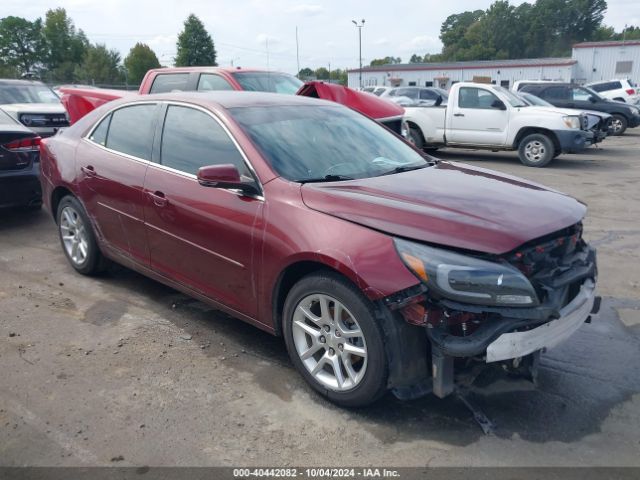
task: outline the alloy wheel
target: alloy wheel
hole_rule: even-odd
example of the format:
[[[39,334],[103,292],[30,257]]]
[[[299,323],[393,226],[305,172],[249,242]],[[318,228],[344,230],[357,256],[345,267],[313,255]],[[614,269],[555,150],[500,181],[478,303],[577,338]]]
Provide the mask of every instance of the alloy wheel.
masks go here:
[[[60,229],[62,241],[66,252],[71,261],[77,266],[81,266],[86,260],[88,253],[88,241],[86,227],[79,213],[72,206],[65,206],[62,211],[60,217]]]
[[[367,366],[367,348],[364,335],[356,319],[344,305],[335,298],[324,294],[312,294],[302,299],[294,310],[292,326],[293,341],[301,362],[314,379],[330,390],[343,392],[355,388],[363,379]]]

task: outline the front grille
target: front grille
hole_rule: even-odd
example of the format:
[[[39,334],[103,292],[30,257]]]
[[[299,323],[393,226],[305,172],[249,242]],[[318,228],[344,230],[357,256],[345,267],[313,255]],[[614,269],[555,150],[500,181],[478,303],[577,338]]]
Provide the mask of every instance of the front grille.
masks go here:
[[[45,127],[54,128],[60,128],[70,126],[65,113],[47,113],[43,114],[33,113],[26,113],[19,116],[21,123],[28,127],[35,128]]]

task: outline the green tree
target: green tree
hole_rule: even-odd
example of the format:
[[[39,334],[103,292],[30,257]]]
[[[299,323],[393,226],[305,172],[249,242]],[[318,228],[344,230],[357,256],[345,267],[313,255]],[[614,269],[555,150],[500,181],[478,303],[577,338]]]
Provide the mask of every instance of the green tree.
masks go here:
[[[327,68],[324,67],[320,67],[315,70],[315,75],[318,80],[328,80],[329,78],[329,72]]]
[[[160,63],[155,53],[148,45],[141,43],[137,43],[130,51],[124,61],[124,65],[128,74],[128,81],[136,84],[140,83],[148,70],[161,67]]]
[[[416,54],[412,54],[412,55],[410,58],[409,63],[422,63],[424,60],[425,59],[421,56]]]
[[[22,73],[31,72],[34,68],[40,64],[44,49],[44,43],[42,35],[42,23],[40,19],[31,22],[21,17],[9,16],[0,20],[0,62],[3,66],[3,71],[7,72]]]
[[[77,31],[73,22],[68,16],[64,8],[57,8],[46,11],[43,31],[47,52],[43,61],[48,71],[47,78],[52,81],[73,81],[73,71],[83,62],[90,44],[82,29]]]
[[[306,67],[301,69],[298,73],[297,77],[302,80],[309,78],[314,76],[314,71],[311,69]]]
[[[370,62],[370,66],[377,66],[393,64],[398,64],[402,62],[401,58],[399,57],[386,56],[386,57],[379,59],[375,59]]]
[[[190,14],[184,23],[184,30],[179,34],[177,44],[177,54],[175,60],[175,66],[216,66],[216,52],[212,38],[206,30],[203,23],[194,14]]]
[[[123,81],[122,71],[120,65],[120,54],[115,50],[109,50],[104,44],[97,44],[89,47],[83,63],[75,71],[75,76],[83,82],[93,84],[110,84],[119,83]]]

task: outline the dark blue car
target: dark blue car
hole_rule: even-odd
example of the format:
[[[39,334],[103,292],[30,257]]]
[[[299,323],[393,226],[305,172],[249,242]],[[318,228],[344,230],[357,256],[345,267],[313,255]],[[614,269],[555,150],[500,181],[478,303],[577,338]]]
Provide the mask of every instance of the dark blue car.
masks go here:
[[[39,151],[40,137],[34,132],[17,122],[0,109],[0,207],[26,207],[30,209],[39,209],[42,202],[41,188],[39,178]]]

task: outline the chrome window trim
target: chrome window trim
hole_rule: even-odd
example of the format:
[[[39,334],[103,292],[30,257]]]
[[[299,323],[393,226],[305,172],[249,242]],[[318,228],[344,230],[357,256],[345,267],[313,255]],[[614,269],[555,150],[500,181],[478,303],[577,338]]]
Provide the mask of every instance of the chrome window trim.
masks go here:
[[[169,106],[173,105],[198,110],[210,116],[223,130],[231,140],[243,159],[245,165],[251,173],[260,191],[260,195],[255,197],[264,199],[264,188],[253,166],[249,160],[248,157],[236,139],[225,124],[219,119],[217,115],[204,107],[186,102],[169,100],[162,102]],[[197,179],[195,175],[165,166],[160,163],[159,163],[154,164],[169,169],[175,172],[179,172]],[[160,162],[162,161],[161,148],[160,150]],[[163,129],[162,133],[164,133],[164,118],[163,121]],[[162,142],[162,137],[159,141]]]
[[[240,153],[246,166],[252,174],[260,190],[260,194],[256,195],[246,195],[236,189],[218,188],[218,190],[229,192],[237,196],[247,197],[262,201],[265,200],[263,186],[253,166],[248,159],[246,154],[230,131],[214,113],[203,107],[186,102],[155,100],[142,100],[120,105],[108,111],[98,119],[88,132],[81,139],[110,153],[141,163],[156,167],[171,173],[191,179],[197,182],[197,176],[189,173],[166,166],[156,162],[138,157],[111,149],[90,139],[90,137],[106,117],[118,110],[129,106],[142,105],[148,104],[153,105],[163,104],[180,106],[199,110],[213,118],[222,128]],[[163,120],[163,130],[164,132],[164,117]]]

